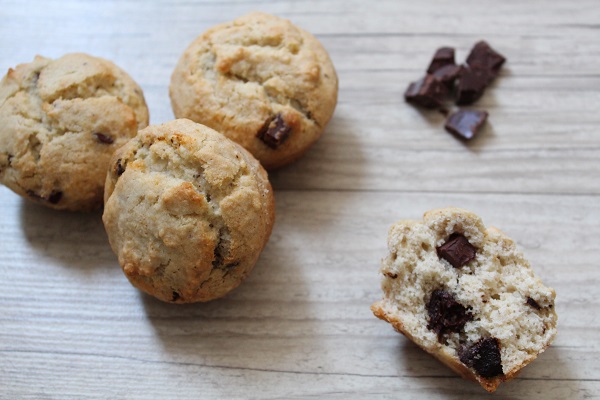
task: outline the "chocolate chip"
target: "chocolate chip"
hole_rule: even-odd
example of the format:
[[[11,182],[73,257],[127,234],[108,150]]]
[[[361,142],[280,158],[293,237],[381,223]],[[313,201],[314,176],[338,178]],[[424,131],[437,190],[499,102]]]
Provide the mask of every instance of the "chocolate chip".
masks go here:
[[[445,290],[441,289],[437,289],[432,292],[431,297],[427,305],[427,309],[429,318],[427,328],[434,331],[438,336],[438,341],[442,342],[444,334],[451,332],[459,332],[463,330],[465,323],[473,319],[470,313],[470,307],[466,307],[456,301],[452,294]]]
[[[174,291],[172,293],[172,297],[171,301],[175,301],[179,299],[180,298],[180,294],[178,292]]]
[[[541,310],[542,307],[536,301],[530,297],[528,297],[526,303],[537,310]]]
[[[479,375],[485,378],[491,378],[503,374],[500,350],[500,343],[498,339],[493,337],[489,338],[481,339],[473,345],[466,347],[461,347],[459,350],[459,357],[460,361],[469,367],[473,368]]]
[[[212,263],[212,268],[222,269],[224,261],[223,253],[225,249],[224,248],[224,244],[222,238],[222,230],[220,230],[219,233],[219,237],[213,251],[214,257]]]
[[[442,47],[437,50],[427,70],[427,74],[432,74],[442,67],[449,65],[455,65],[455,52],[454,48],[446,47]]]
[[[480,41],[475,44],[467,58],[466,62],[472,67],[476,67],[487,70],[489,73],[489,78],[488,83],[497,76],[501,67],[507,59],[490,47],[488,43],[484,41]]]
[[[56,204],[61,200],[63,193],[60,191],[54,191],[48,196],[47,201],[50,202],[52,204]]]
[[[125,171],[125,167],[121,164],[122,159],[118,159],[116,163],[115,169],[116,173],[117,176],[121,176]]]
[[[48,202],[52,204],[56,204],[61,200],[63,193],[60,191],[52,191],[50,195],[46,197],[38,194],[32,190],[28,190],[27,189],[26,194],[35,200]]]
[[[390,278],[392,279],[396,279],[398,276],[397,274],[388,272],[383,273]]]
[[[472,245],[465,236],[459,233],[453,233],[443,245],[437,247],[437,251],[438,257],[442,258],[449,262],[454,268],[459,268],[471,261],[476,257],[476,248]]]
[[[44,200],[44,198],[36,193],[32,190],[28,190],[27,189],[26,194],[33,199],[38,200]]]
[[[461,138],[469,140],[473,138],[478,132],[481,127],[485,122],[488,116],[487,111],[465,110],[459,110],[448,117],[445,124],[445,129],[449,132]]]
[[[490,79],[490,72],[487,70],[482,68],[469,66],[463,66],[460,71],[458,77],[457,96],[456,103],[460,105],[471,104],[479,99],[484,93]]]
[[[262,128],[257,132],[257,137],[262,140],[265,144],[273,149],[277,148],[287,140],[291,131],[291,127],[287,125],[281,114],[277,114],[276,116],[266,121]]]
[[[432,75],[438,80],[445,84],[447,88],[452,88],[456,79],[459,75],[461,71],[462,67],[460,65],[456,65],[452,64],[453,65],[447,65],[442,67],[435,71]]]
[[[424,78],[410,84],[404,94],[405,100],[410,103],[426,108],[430,108],[432,109],[441,107],[443,99],[447,92],[446,88],[441,81],[428,74]]]
[[[103,143],[108,144],[112,144],[114,141],[112,137],[105,135],[101,133],[94,133],[94,136],[96,136],[97,140]]]
[[[12,164],[12,160],[14,157],[13,155],[9,154],[8,153],[7,159],[8,165],[11,166]]]

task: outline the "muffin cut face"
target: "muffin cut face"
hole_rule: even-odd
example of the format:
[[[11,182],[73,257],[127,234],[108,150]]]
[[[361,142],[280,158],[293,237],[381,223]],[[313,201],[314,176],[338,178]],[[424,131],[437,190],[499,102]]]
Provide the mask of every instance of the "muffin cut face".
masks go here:
[[[211,129],[188,120],[176,120],[160,125],[148,127],[115,153],[107,179],[103,219],[111,246],[117,255],[124,272],[134,286],[166,302],[185,303],[211,300],[223,296],[236,287],[250,273],[269,237],[274,221],[274,198],[266,173],[257,161],[243,148]]]
[[[334,67],[325,49],[311,34],[293,25],[287,20],[264,13],[255,12],[230,22],[213,27],[196,39],[182,55],[172,75],[170,89],[172,107],[177,118],[188,118],[217,130],[247,149],[268,169],[278,168],[299,158],[320,136],[332,115],[337,101],[338,80]]]
[[[125,72],[109,61],[76,52],[54,60],[38,56],[30,63],[20,65],[10,70],[0,83],[0,182],[18,194],[52,208],[76,211],[85,211],[99,208],[102,204],[104,184],[109,161],[113,152],[148,124],[148,111],[141,89]]]
[[[391,228],[388,237],[389,255],[383,260],[381,270],[384,277],[382,283],[384,298],[371,307],[375,315],[391,323],[399,331],[466,378],[477,380],[487,391],[494,391],[501,382],[513,378],[520,369],[533,360],[550,344],[556,333],[555,292],[539,280],[512,240],[495,228],[485,229],[479,217],[467,211],[448,207],[426,213],[423,221],[400,221]]]

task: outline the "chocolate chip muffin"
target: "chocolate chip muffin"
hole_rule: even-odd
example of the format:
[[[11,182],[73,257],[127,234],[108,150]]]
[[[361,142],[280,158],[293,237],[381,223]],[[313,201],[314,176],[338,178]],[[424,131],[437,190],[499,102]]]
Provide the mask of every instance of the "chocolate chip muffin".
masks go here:
[[[555,292],[540,281],[512,240],[495,228],[485,228],[480,218],[471,212],[455,208],[447,208],[426,212],[423,221],[400,221],[390,228],[388,240],[389,254],[383,261],[381,266],[383,299],[370,307],[376,316],[391,323],[394,328],[464,377],[478,381],[486,390],[493,392],[501,382],[511,379],[550,345],[556,333],[557,317],[554,308]]]
[[[246,148],[268,169],[278,168],[299,158],[321,135],[332,115],[337,101],[338,82],[336,72],[326,51],[315,37],[284,19],[263,13],[255,12],[230,22],[213,27],[196,39],[182,55],[172,75],[170,89],[172,107],[177,118],[188,118],[217,130]]]
[[[266,172],[252,155],[238,145],[212,129],[185,119],[180,119],[160,125],[147,127],[114,154],[106,181],[105,202],[103,221],[112,247],[126,276],[134,286],[166,302],[187,303],[212,300],[223,296],[239,285],[253,268],[270,235],[274,220],[274,197]]]
[[[148,112],[142,91],[132,78],[110,61],[84,54],[68,54],[55,60],[38,56],[30,63],[21,65],[9,70],[0,83],[0,181],[19,195],[52,208],[76,211],[86,211],[98,208],[102,205],[104,184],[110,158],[113,152],[148,124]]]

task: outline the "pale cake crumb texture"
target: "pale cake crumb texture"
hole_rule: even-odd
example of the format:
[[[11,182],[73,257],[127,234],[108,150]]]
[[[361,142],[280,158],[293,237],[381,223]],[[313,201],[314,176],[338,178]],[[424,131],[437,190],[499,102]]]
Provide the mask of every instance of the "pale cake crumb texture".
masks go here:
[[[480,218],[471,212],[456,208],[447,208],[427,212],[422,222],[412,221],[400,221],[391,227],[388,238],[389,254],[381,263],[383,299],[373,305],[372,309],[377,316],[392,323],[395,328],[465,377],[477,380],[489,391],[494,391],[500,382],[510,379],[524,366],[535,359],[551,342],[556,334],[557,317],[554,308],[555,292],[541,282],[512,240],[496,228],[485,228]],[[440,344],[436,333],[427,328],[429,318],[427,307],[431,294],[435,289],[444,289],[451,293],[459,303],[472,308],[473,320],[465,323],[464,332],[447,334]],[[500,342],[503,376],[486,379],[479,376],[458,359],[459,344],[472,343],[486,337],[496,337]],[[460,268],[455,268],[437,254],[436,247],[443,245],[452,233],[462,233],[477,250],[475,259]],[[526,303],[529,297],[541,307],[540,311]]]

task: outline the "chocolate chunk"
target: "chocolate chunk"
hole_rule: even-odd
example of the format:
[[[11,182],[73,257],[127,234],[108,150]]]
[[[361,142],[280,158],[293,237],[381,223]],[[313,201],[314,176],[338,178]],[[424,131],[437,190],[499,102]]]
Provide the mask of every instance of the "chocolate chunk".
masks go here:
[[[285,142],[291,132],[291,127],[287,125],[281,114],[277,114],[277,115],[266,122],[257,134],[257,137],[262,140],[265,144],[273,149],[275,149]]]
[[[447,91],[443,83],[432,76],[428,74],[423,78],[418,81],[411,83],[404,94],[405,100],[410,103],[423,107],[432,109],[441,107],[443,99],[447,92]]]
[[[471,104],[479,99],[484,93],[490,79],[490,72],[482,68],[467,66],[463,66],[460,71],[458,78],[457,96],[456,103],[460,105]]]
[[[488,116],[488,113],[484,111],[468,110],[459,110],[448,117],[445,124],[445,129],[449,132],[461,138],[469,140],[473,138],[478,132],[481,127],[485,122]]]
[[[28,196],[35,200],[44,200],[44,198],[36,193],[32,190],[27,190],[26,193]]]
[[[213,251],[214,257],[212,264],[212,268],[216,268],[219,269],[223,268],[223,263],[224,265],[225,258],[223,253],[227,250],[225,248],[224,233],[227,228],[220,228],[218,235],[218,239]]]
[[[392,279],[396,279],[398,276],[397,274],[388,272],[383,273],[390,278]]]
[[[432,75],[438,80],[445,84],[448,88],[452,88],[456,79],[459,75],[461,71],[462,67],[458,65],[450,64],[452,65],[447,65],[442,67],[435,71]]]
[[[52,191],[50,195],[46,197],[42,196],[31,190],[27,190],[26,193],[30,197],[35,200],[48,202],[52,204],[56,204],[61,200],[63,193],[60,191]]]
[[[535,300],[530,297],[528,297],[526,303],[537,310],[541,310],[541,306]]]
[[[427,74],[432,74],[442,67],[449,65],[455,65],[455,52],[454,48],[446,47],[442,47],[437,50],[427,70]]]
[[[460,361],[469,367],[473,368],[479,375],[485,378],[491,378],[503,374],[500,350],[500,343],[498,339],[493,337],[482,339],[468,347],[461,347],[459,350],[459,357]]]
[[[507,59],[490,47],[488,43],[484,41],[480,41],[475,44],[467,58],[466,62],[472,67],[476,67],[487,70],[489,73],[489,79],[488,83],[497,76],[501,67]]]
[[[179,299],[180,298],[180,294],[178,292],[174,291],[172,293],[172,297],[171,301],[175,301]]]
[[[125,171],[125,167],[121,164],[122,159],[118,159],[116,163],[116,169],[115,167],[116,174],[117,176],[121,176]]]
[[[476,257],[476,248],[472,245],[470,243],[465,236],[459,233],[453,233],[443,245],[436,248],[438,257],[442,258],[449,262],[454,268],[459,268],[471,261]]]
[[[47,201],[50,202],[52,204],[56,204],[61,200],[63,193],[60,191],[54,191],[48,196]]]
[[[7,156],[7,160],[8,166],[11,166],[12,164],[12,160],[14,157],[14,156],[10,154]]]
[[[432,292],[431,297],[427,305],[427,309],[429,318],[427,328],[434,331],[438,336],[438,341],[442,342],[444,334],[451,332],[459,332],[463,330],[465,323],[473,319],[470,313],[470,308],[465,307],[454,299],[453,295],[445,290],[437,289]]]
[[[108,144],[112,144],[114,141],[112,137],[105,135],[101,133],[94,133],[94,136],[96,136],[97,140],[103,143]]]

